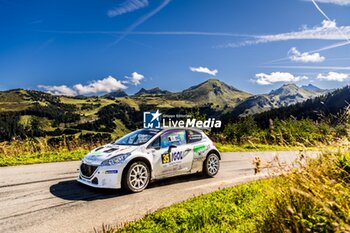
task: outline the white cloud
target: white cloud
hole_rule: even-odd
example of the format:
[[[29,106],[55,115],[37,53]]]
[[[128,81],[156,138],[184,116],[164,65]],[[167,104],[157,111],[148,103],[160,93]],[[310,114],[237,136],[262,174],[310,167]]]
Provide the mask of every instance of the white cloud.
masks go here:
[[[136,86],[140,84],[140,82],[144,79],[144,75],[140,74],[136,72],[133,72],[131,75],[131,77],[125,76],[125,78],[129,79],[125,81],[123,81],[123,83],[127,83],[131,82],[132,84]]]
[[[78,93],[83,95],[87,94],[106,93],[110,93],[110,92],[122,89],[126,89],[127,87],[119,81],[113,77],[109,76],[101,80],[92,81],[87,85],[77,84],[72,87],[78,92]]]
[[[190,67],[190,70],[193,72],[205,73],[213,76],[217,76],[215,75],[219,72],[218,71],[217,69],[211,70],[209,68],[200,66],[201,67]]]
[[[132,12],[137,10],[148,6],[149,4],[148,0],[126,0],[125,2],[114,8],[108,11],[107,14],[109,17],[113,17],[121,15],[127,13]]]
[[[317,63],[322,62],[326,59],[318,53],[310,53],[306,52],[302,53],[297,50],[298,49],[294,47],[290,49],[288,53],[290,60],[295,62],[312,63]]]
[[[49,93],[53,95],[58,95],[73,96],[77,95],[77,92],[71,88],[66,86],[67,85],[56,86],[38,85],[38,88],[44,89],[47,93]]]
[[[349,76],[349,75],[344,73],[330,72],[327,74],[318,74],[317,79],[329,81],[335,81],[342,82],[350,77]]]
[[[347,37],[350,37],[350,26],[337,26],[336,21],[328,20],[323,20],[322,25],[313,27],[314,28],[308,28],[307,26],[303,26],[301,30],[294,32],[290,32],[277,34],[263,35],[257,35],[254,40],[249,40],[239,43],[229,43],[224,45],[218,47],[225,48],[231,48],[243,46],[252,45],[263,43],[282,41],[295,40],[347,40]]]
[[[297,82],[301,80],[308,79],[308,77],[304,76],[295,76],[289,73],[283,72],[272,72],[271,74],[259,73],[255,75],[256,79],[254,80],[253,81],[259,85],[269,85],[274,83],[283,82]]]
[[[126,89],[127,87],[120,81],[119,81],[111,76],[109,76],[101,80],[92,81],[87,85],[77,84],[72,87],[69,87],[65,85],[58,86],[38,85],[38,88],[44,89],[47,92],[54,95],[59,95],[74,96],[78,94],[84,95],[88,94],[105,93],[110,93],[110,92],[122,89]]]
[[[329,3],[343,6],[348,5],[350,5],[350,0],[315,0],[316,2],[323,3]],[[307,1],[311,1],[313,0],[309,0]]]

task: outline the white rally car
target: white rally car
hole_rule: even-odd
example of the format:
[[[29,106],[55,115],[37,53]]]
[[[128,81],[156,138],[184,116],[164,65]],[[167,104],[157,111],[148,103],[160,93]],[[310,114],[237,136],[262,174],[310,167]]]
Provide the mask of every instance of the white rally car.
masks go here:
[[[141,129],[128,134],[113,143],[97,148],[93,150],[83,158],[80,168],[80,174],[77,180],[82,183],[93,187],[102,188],[123,188],[131,192],[139,192],[145,189],[151,180],[159,179],[181,175],[202,172],[205,176],[210,177],[214,176],[218,173],[221,157],[219,152],[212,142],[202,131],[195,129],[173,128],[167,128],[165,129]]]

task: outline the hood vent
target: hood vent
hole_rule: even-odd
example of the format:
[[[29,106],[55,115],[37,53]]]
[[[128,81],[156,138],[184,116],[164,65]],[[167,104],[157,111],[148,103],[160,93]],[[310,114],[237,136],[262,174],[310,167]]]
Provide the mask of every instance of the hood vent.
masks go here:
[[[106,153],[110,153],[118,150],[120,148],[113,148],[103,151]]]
[[[105,147],[100,147],[96,149],[94,150],[97,151],[98,151],[104,148]]]

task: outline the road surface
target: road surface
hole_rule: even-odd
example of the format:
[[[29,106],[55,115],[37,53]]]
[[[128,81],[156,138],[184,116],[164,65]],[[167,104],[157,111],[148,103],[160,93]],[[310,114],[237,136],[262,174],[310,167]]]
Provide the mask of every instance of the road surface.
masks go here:
[[[272,161],[277,154],[280,162],[290,164],[299,156],[299,152],[267,152],[223,153],[220,170],[215,178],[205,179],[198,175],[191,175],[154,182],[143,192],[135,194],[127,194],[120,190],[104,190],[89,188],[75,181],[80,161],[41,164],[6,167],[0,168],[0,232],[24,232],[28,233],[55,232],[93,232],[95,228],[99,230],[103,224],[114,227],[129,221],[141,218],[146,214],[156,210],[185,200],[191,197],[214,191],[218,189],[243,183],[258,179],[268,175],[268,169],[263,169],[261,173],[254,175],[254,166],[252,162],[257,155],[264,161]],[[316,152],[308,152],[306,156],[314,156]]]

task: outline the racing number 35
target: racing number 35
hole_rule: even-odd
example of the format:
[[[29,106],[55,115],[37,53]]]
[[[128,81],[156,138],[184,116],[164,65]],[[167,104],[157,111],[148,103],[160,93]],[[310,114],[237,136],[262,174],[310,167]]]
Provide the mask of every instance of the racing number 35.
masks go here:
[[[183,159],[183,152],[181,151],[177,151],[179,152],[172,152],[171,154],[167,153],[165,153],[161,155],[162,159],[162,164],[171,163],[169,162],[175,161],[179,161]]]
[[[162,164],[170,163],[171,159],[170,161],[170,154],[169,153],[165,153],[161,155],[162,160]]]

